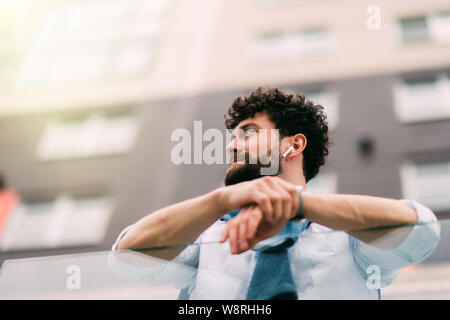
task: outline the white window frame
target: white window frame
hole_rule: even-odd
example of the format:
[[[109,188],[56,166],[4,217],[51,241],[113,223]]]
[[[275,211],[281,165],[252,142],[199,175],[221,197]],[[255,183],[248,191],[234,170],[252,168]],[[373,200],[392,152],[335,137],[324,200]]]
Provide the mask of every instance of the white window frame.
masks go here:
[[[105,135],[111,128],[108,127],[116,120],[112,120],[105,115],[108,110],[102,112],[92,112],[88,114],[86,118],[77,123],[80,125],[79,132],[76,132],[72,141],[68,135],[64,138],[63,131],[70,132],[68,128],[71,124],[66,124],[63,119],[56,117],[52,118],[47,124],[36,148],[37,158],[41,161],[66,160],[89,158],[102,156],[126,154],[134,148],[138,136],[140,125],[140,121],[136,118],[131,111],[124,113],[122,117],[123,123],[117,128],[125,132],[124,140],[108,147],[108,144],[102,143],[102,139],[106,139],[109,135]],[[58,144],[70,146],[71,151],[62,151],[58,150]]]
[[[428,114],[415,114],[407,109],[410,104],[409,100],[408,91],[409,89],[406,83],[407,79],[399,79],[394,84],[394,107],[397,118],[401,123],[412,123],[437,120],[450,118],[450,80],[449,75],[442,73],[436,75],[436,87],[438,95],[438,99],[441,104],[442,112],[432,112]]]
[[[267,41],[263,40],[265,34],[270,34],[271,32],[269,31],[255,35],[249,42],[247,46],[248,57],[251,61],[262,62],[274,62],[282,60],[293,61],[311,60],[325,57],[331,55],[335,47],[335,37],[333,32],[330,28],[323,26],[319,26],[321,27],[283,30],[274,30],[273,33],[279,34],[280,34],[275,45],[268,45]],[[310,48],[308,50],[304,50],[305,46],[301,46],[303,40],[308,47],[314,43],[306,41],[307,33],[315,30],[319,30],[325,33],[325,41],[323,42],[324,50],[320,50],[316,51]],[[297,40],[292,39],[297,38]]]
[[[322,105],[327,116],[328,126],[330,131],[336,129],[338,125],[339,121],[339,95],[337,91],[329,86],[325,85],[325,86],[316,87],[311,90],[295,90],[291,88],[284,88],[283,91],[290,94],[302,93],[306,95],[306,100],[312,100],[315,105],[318,104]],[[314,99],[314,97],[309,96],[317,92],[323,92],[326,96],[326,101]],[[331,111],[332,117],[328,118],[330,109]]]
[[[420,15],[399,17],[396,22],[394,35],[398,42],[404,45],[409,45],[432,42],[437,43],[450,43],[450,13],[449,9],[444,11],[438,11],[433,13]],[[402,19],[415,18],[423,17],[425,19],[427,27],[427,39],[420,41],[408,41],[404,39],[401,21]],[[444,16],[449,16],[445,18],[441,17],[444,15]],[[448,21],[444,21],[444,19],[448,19]]]
[[[402,196],[404,199],[408,199],[420,201],[420,197],[418,184],[417,173],[417,164],[412,161],[405,161],[400,168],[400,173],[402,189]],[[438,211],[445,210],[450,210],[450,200],[449,204],[442,207],[434,207],[433,204],[429,204],[422,202],[426,206],[430,207],[430,209]],[[449,169],[450,171],[450,160],[448,160]],[[432,186],[432,181],[430,183]],[[449,197],[450,199],[450,192]]]
[[[337,188],[338,186],[338,177],[337,173],[333,171],[326,170],[322,172],[319,172],[317,176],[307,182],[306,187],[306,192],[316,193],[321,194],[334,194],[338,192]],[[319,184],[319,189],[311,188],[310,182],[314,182],[318,181],[314,179],[319,179],[321,180],[321,184],[326,184],[326,187],[320,187],[320,185]]]
[[[315,101],[313,97],[310,98],[315,104],[319,104],[324,107],[324,111],[327,115],[329,130],[335,130],[338,125],[339,121],[339,97],[338,93],[334,90],[325,87],[315,91],[323,91],[326,96],[326,101]],[[309,100],[308,92],[306,92],[306,99]],[[332,117],[328,119],[329,111],[330,111]]]
[[[431,38],[438,43],[450,43],[450,9],[445,12],[439,12],[432,14],[428,16],[429,25],[429,29],[431,34]],[[444,21],[443,15],[448,16],[444,18],[448,21]]]
[[[76,216],[81,213],[76,210],[77,202],[76,198],[66,194],[62,194],[55,198],[47,200],[42,202],[50,205],[50,209],[45,218],[48,219],[48,223],[43,226],[44,230],[39,230],[41,236],[38,242],[31,244],[26,242],[17,244],[17,237],[21,236],[19,231],[27,216],[27,203],[20,202],[9,216],[1,235],[0,251],[34,250],[54,248],[80,246],[97,245],[101,243],[105,237],[113,210],[113,201],[107,196],[92,196],[87,198],[100,201],[101,207],[92,207],[91,209],[101,210],[96,213],[95,221],[98,225],[87,225],[86,228],[93,227],[96,232],[86,237],[75,239],[68,237],[69,231],[75,220],[81,218]],[[92,221],[86,221],[86,223],[92,223]]]
[[[431,35],[429,32],[429,23],[428,19],[426,15],[416,15],[418,16],[413,16],[399,17],[396,22],[395,26],[395,30],[394,34],[398,42],[403,45],[407,45],[421,43],[428,41],[431,39]],[[427,25],[427,38],[422,41],[407,41],[403,36],[403,32],[401,20],[405,19],[416,18],[421,18],[423,17],[424,18]]]

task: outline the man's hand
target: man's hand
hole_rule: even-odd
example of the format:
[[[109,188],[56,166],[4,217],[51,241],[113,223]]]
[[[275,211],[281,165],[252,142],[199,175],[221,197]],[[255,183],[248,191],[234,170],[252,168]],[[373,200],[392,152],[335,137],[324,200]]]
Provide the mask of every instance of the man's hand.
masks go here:
[[[294,185],[285,181],[280,178],[267,176],[262,178],[237,184],[224,189],[225,207],[230,211],[238,208],[242,208],[239,214],[228,222],[222,234],[220,241],[223,242],[229,238],[232,253],[241,253],[254,247],[258,242],[271,237],[279,233],[290,219],[294,217],[298,209],[299,203],[297,191]]]
[[[229,239],[230,243],[231,253],[235,254],[239,254],[253,248],[258,242],[276,235],[284,228],[289,219],[287,220],[283,219],[274,224],[265,219],[264,219],[262,211],[260,207],[255,205],[251,205],[242,209],[239,214],[227,223],[221,235],[220,242],[222,243]]]
[[[220,191],[220,206],[228,212],[236,209],[240,209],[250,205],[258,205],[262,211],[264,218],[271,223],[276,224],[281,221],[286,221],[295,216],[298,209],[299,203],[297,191],[294,185],[278,177],[265,176],[261,178],[236,184],[231,186],[223,187]]]

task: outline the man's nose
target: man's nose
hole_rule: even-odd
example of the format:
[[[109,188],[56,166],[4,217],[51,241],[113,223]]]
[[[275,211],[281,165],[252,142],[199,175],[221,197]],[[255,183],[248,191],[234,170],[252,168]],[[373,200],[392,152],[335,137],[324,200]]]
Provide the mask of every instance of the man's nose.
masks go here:
[[[228,153],[235,152],[233,151],[237,148],[236,147],[235,148],[236,144],[235,140],[237,139],[233,139],[226,147],[226,152]]]
[[[231,149],[235,147],[236,142],[236,138],[235,135],[227,145],[226,148],[227,153],[228,151],[229,153]]]
[[[234,137],[234,138],[226,147],[226,152],[230,154],[230,156],[234,156],[234,154],[239,154],[242,149],[244,145],[243,144],[241,140],[236,137]]]

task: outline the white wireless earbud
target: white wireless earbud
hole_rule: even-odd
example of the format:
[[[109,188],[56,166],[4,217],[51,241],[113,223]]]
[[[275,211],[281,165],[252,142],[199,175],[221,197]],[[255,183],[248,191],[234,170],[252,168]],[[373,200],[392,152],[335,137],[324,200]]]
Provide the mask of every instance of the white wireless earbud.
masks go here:
[[[282,155],[283,158],[287,158],[286,157],[290,152],[295,150],[294,147],[290,146],[292,147],[289,147],[287,151]]]

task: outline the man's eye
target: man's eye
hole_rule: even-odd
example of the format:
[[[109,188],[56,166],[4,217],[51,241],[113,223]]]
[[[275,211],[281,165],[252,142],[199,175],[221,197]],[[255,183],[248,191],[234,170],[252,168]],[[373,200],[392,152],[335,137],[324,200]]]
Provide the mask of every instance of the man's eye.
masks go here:
[[[254,129],[253,129],[249,130],[248,130],[245,135],[247,137],[252,136],[257,133],[256,132]]]
[[[241,130],[238,130],[237,133],[232,135],[231,138],[233,140],[237,137],[239,140],[244,139],[255,134],[256,132],[256,130],[254,129],[250,129],[245,131]]]

